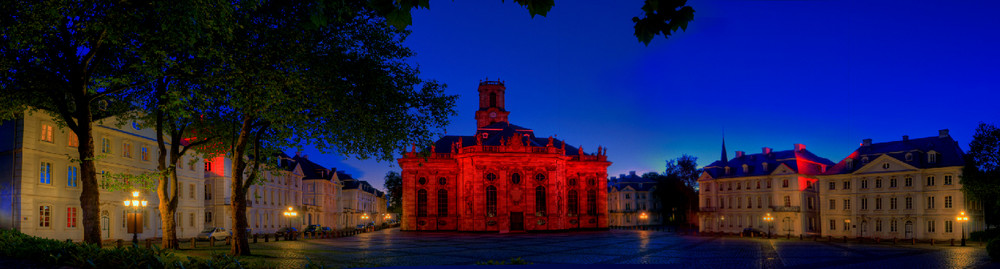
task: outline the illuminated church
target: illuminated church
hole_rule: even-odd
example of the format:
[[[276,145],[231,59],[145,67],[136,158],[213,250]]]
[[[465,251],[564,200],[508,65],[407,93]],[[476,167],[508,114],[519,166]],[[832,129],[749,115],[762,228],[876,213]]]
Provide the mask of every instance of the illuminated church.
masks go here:
[[[444,136],[422,152],[417,152],[415,146],[398,161],[402,169],[403,205],[402,230],[441,230],[506,232],[603,228],[608,228],[607,189],[607,168],[611,163],[607,161],[605,150],[598,146],[596,153],[587,153],[581,148],[574,147],[552,137],[537,137],[532,129],[511,124],[508,120],[509,111],[504,109],[505,87],[502,81],[484,81],[479,84],[480,107],[475,116],[478,131],[472,136]]]

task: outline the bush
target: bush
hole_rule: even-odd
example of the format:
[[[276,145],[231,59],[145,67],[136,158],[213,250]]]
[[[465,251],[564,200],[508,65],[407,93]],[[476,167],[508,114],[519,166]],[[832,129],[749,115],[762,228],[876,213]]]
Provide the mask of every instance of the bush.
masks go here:
[[[224,268],[269,267],[265,264],[255,263],[249,264],[242,262],[237,258],[221,254],[214,255],[209,259],[203,259],[193,258],[181,259],[175,256],[172,251],[161,249],[157,247],[150,249],[135,247],[102,248],[91,244],[79,244],[35,237],[13,230],[0,229],[0,256],[28,259],[40,263],[81,268]]]
[[[988,254],[991,258],[992,260],[996,262],[1000,262],[1000,239],[994,239],[988,242],[986,249]]]
[[[988,242],[993,239],[1000,238],[1000,229],[987,229],[989,230],[972,232],[969,235],[969,240],[973,241],[982,242]]]

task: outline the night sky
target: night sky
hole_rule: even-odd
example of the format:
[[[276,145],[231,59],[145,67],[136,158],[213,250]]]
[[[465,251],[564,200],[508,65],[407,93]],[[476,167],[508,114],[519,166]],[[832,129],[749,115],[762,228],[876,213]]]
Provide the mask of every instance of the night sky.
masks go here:
[[[647,47],[634,38],[631,18],[640,15],[641,1],[557,1],[548,16],[531,18],[527,10],[510,1],[431,1],[431,8],[413,12],[412,34],[405,43],[418,54],[411,61],[420,66],[422,77],[448,83],[448,93],[460,95],[447,134],[468,135],[475,133],[474,111],[478,109],[477,85],[483,79],[506,81],[506,105],[511,123],[534,129],[537,137],[555,136],[593,153],[599,145],[608,147],[609,175],[664,170],[665,161],[686,154],[696,156],[701,167],[719,159],[723,132],[730,157],[737,149],[756,154],[764,147],[788,151],[796,143],[805,144],[809,150],[836,163],[855,149],[864,138],[872,138],[875,143],[901,139],[902,134],[915,138],[937,135],[939,129],[948,129],[965,151],[979,121],[1000,125],[1000,49],[1000,1],[688,1],[697,12],[686,32],[677,32],[667,40],[659,36]],[[381,189],[386,171],[400,171],[395,162],[363,161],[322,154],[306,146],[311,161],[345,170]]]

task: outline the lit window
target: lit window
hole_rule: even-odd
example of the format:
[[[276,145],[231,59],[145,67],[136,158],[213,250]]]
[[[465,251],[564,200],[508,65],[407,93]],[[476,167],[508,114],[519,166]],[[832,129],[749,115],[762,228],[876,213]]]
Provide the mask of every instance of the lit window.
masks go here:
[[[41,129],[41,133],[40,137],[41,141],[50,142],[50,143],[54,142],[53,126],[49,124],[42,124]]]
[[[131,143],[129,142],[123,142],[122,147],[122,157],[127,158],[131,158]]]
[[[71,147],[78,147],[79,143],[79,141],[78,137],[75,133],[75,132],[70,131],[69,133],[68,131],[68,143],[67,145]]]
[[[51,208],[52,207],[45,205],[38,207],[40,208],[39,221],[39,227],[43,227],[45,228],[50,227],[50,220]]]
[[[67,228],[73,228],[77,227],[77,211],[75,207],[68,207],[67,210]]]

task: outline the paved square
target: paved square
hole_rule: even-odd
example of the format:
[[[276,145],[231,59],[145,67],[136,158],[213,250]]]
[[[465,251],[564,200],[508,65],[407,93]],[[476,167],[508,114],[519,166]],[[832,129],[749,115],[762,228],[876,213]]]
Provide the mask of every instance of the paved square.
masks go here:
[[[726,237],[681,236],[668,232],[638,231],[591,231],[556,233],[504,234],[453,233],[449,232],[404,232],[397,229],[391,229],[334,239],[316,239],[250,244],[255,254],[275,258],[282,268],[300,268],[310,259],[335,268],[350,267],[457,265],[469,265],[490,260],[507,260],[517,257],[536,264],[663,264],[687,268],[1000,268],[1000,264],[991,263],[983,247],[958,247],[944,246],[835,243],[777,239],[773,240]]]

